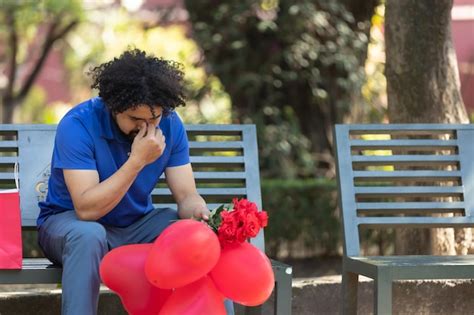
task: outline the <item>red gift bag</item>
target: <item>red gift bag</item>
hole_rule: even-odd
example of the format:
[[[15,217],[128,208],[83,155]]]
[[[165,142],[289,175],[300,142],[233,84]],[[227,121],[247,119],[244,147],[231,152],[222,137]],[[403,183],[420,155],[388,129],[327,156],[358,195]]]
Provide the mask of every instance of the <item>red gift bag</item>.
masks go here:
[[[0,269],[22,269],[22,249],[21,226],[21,221],[19,197],[19,193],[17,189],[8,190],[0,191]]]

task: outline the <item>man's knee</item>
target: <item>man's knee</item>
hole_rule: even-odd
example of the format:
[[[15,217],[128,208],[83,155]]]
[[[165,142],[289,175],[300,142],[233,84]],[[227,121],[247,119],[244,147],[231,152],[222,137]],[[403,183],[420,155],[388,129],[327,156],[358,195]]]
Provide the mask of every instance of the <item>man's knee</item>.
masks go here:
[[[100,224],[96,222],[91,222],[83,221],[78,224],[67,234],[66,238],[66,242],[71,243],[78,244],[82,244],[90,246],[99,246],[104,247],[107,243],[106,235],[106,231],[104,227]]]

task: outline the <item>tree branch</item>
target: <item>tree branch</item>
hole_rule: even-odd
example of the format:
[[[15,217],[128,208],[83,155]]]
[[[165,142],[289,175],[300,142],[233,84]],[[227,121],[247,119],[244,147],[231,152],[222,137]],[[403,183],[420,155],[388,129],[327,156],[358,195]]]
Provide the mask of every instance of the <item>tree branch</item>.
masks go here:
[[[28,76],[24,84],[21,88],[18,94],[17,98],[21,99],[25,97],[31,88],[35,80],[39,74],[42,68],[53,45],[56,41],[62,38],[78,24],[78,20],[74,20],[67,24],[62,30],[56,31],[59,24],[59,18],[50,25],[50,26],[46,37],[43,46],[40,56],[37,62]],[[63,17],[60,14],[59,17]]]
[[[63,30],[58,31],[58,33],[54,35],[53,39],[52,37],[53,42],[62,38],[66,36],[66,34],[70,32],[78,23],[80,21],[76,20],[73,20],[62,29]]]
[[[17,64],[16,60],[18,51],[18,36],[15,24],[15,17],[14,13],[11,9],[6,15],[7,26],[9,30],[8,44],[11,50],[10,58],[8,67],[8,71],[7,78],[8,76],[8,81],[4,96],[5,99],[11,99],[13,96],[13,92],[14,86],[16,79],[16,74]]]

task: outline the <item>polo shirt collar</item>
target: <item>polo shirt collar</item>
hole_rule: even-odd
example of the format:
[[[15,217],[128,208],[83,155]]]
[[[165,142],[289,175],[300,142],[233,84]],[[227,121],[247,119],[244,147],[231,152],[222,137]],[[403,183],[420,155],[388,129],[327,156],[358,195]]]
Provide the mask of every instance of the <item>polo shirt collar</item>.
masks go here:
[[[114,119],[113,119],[112,115],[110,111],[105,104],[100,98],[96,98],[98,102],[99,100],[101,109],[99,115],[99,123],[100,133],[102,137],[109,140],[113,140],[126,143],[130,143],[130,141],[123,135]]]

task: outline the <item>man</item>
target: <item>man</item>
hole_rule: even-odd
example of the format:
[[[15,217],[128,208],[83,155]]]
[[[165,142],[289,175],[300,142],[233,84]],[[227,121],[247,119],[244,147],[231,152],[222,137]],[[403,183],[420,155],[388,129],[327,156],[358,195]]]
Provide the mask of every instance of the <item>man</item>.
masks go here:
[[[53,153],[47,199],[39,204],[41,209],[38,219],[39,244],[48,258],[55,263],[63,266],[62,287],[62,314],[96,314],[97,310],[100,281],[99,270],[100,261],[107,251],[118,246],[136,243],[151,243],[173,221],[180,218],[208,219],[209,211],[204,200],[197,192],[189,159],[189,148],[184,126],[174,110],[177,106],[184,105],[183,86],[183,74],[180,64],[151,56],[137,49],[124,52],[120,57],[92,69],[91,74],[94,81],[91,87],[99,89],[99,96],[78,105],[65,115],[58,125]],[[150,195],[163,171],[166,175],[166,181],[178,205],[178,211],[171,209],[154,209]],[[225,303],[229,313],[233,312],[231,303]]]

